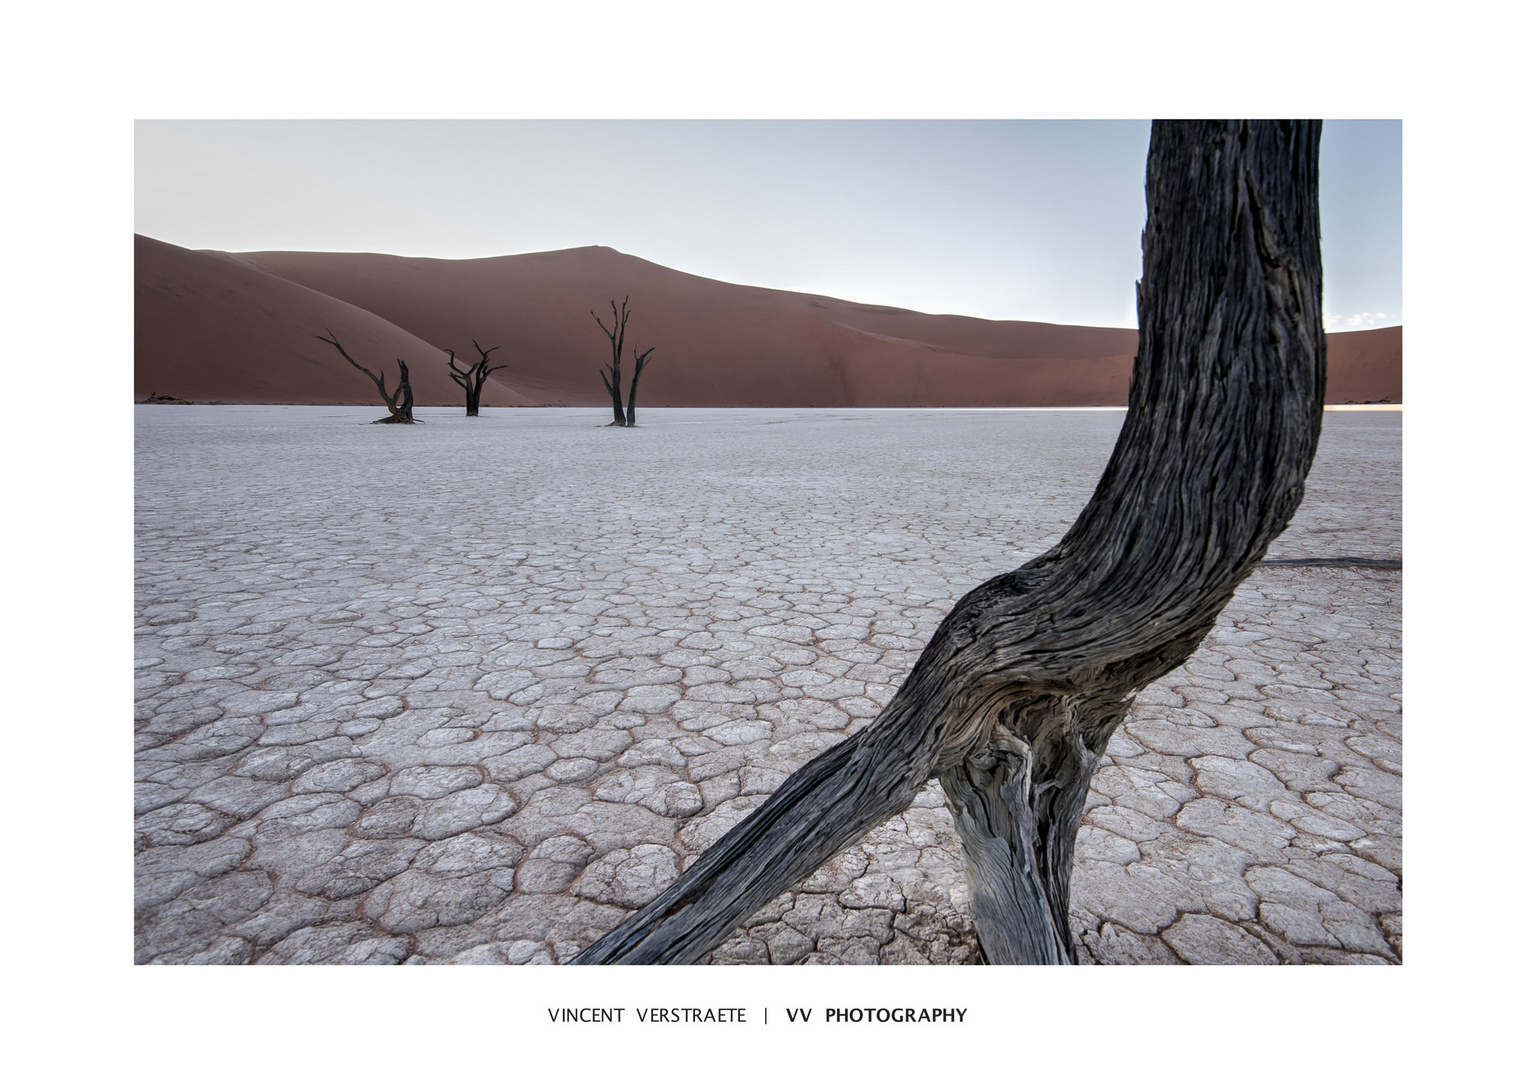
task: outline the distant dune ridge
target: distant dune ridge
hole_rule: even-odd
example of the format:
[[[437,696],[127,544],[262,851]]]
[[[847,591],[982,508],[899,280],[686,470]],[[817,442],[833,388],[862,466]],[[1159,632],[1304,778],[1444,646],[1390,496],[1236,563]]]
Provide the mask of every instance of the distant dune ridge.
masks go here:
[[[611,351],[590,310],[609,319],[609,301],[631,297],[626,345],[658,349],[642,380],[638,406],[1124,406],[1136,344],[1135,330],[932,315],[786,291],[735,285],[679,272],[602,246],[474,260],[446,260],[357,253],[192,251],[138,235],[135,240],[135,401],[156,394],[202,402],[379,404],[374,387],[316,335],[331,330],[358,361],[396,381],[396,356],[408,363],[417,405],[462,405],[463,393],[448,377],[445,348],[470,362],[478,358],[470,340],[502,347],[493,359],[511,364],[485,384],[482,405],[607,405],[599,374]],[[1329,335],[1328,403],[1401,401],[1401,327]]]

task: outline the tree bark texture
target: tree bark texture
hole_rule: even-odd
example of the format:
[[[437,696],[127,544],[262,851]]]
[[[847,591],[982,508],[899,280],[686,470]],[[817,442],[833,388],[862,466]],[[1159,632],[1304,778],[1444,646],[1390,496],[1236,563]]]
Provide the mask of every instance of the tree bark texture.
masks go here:
[[[641,354],[634,356],[635,365],[631,383],[627,396],[625,420],[625,427],[636,427],[635,414],[635,402],[639,380],[655,349],[651,348]]]
[[[348,362],[366,375],[373,383],[389,411],[389,416],[373,423],[415,423],[412,413],[414,399],[406,365],[400,357],[396,360],[399,370],[399,381],[392,394],[386,390],[385,375],[373,372],[360,364],[349,355],[333,333],[326,328],[327,337],[316,335],[318,339],[333,345]]]
[[[1095,765],[1138,690],[1186,661],[1299,505],[1320,430],[1325,372],[1317,182],[1320,122],[1288,121],[1154,122],[1147,169],[1148,210],[1138,302],[1140,336],[1125,424],[1091,501],[1055,548],[964,595],[942,623],[903,684],[875,722],[801,768],[656,899],[575,958],[574,963],[686,963],[702,959],[753,912],[910,803],[931,776],[942,783],[967,858],[973,917],[984,959],[997,963],[1065,963],[1076,959],[1068,917],[1074,841]]]

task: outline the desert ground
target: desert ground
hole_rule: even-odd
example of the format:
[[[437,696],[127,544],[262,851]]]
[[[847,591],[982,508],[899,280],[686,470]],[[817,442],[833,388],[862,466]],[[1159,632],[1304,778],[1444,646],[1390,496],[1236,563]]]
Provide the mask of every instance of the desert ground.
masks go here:
[[[567,960],[647,900],[804,761],[875,718],[950,605],[969,588],[1048,549],[1088,499],[1124,417],[1123,410],[640,409],[638,429],[604,428],[609,409],[419,409],[424,426],[371,426],[380,406],[135,406],[136,958],[139,963],[553,963]],[[1304,505],[1192,660],[1141,694],[1097,772],[1077,852],[1071,915],[1082,961],[1094,964],[1399,963],[1401,959],[1401,412],[1330,410]],[[959,964],[976,961],[960,851],[936,783],[914,805],[761,911],[711,955],[712,963]]]

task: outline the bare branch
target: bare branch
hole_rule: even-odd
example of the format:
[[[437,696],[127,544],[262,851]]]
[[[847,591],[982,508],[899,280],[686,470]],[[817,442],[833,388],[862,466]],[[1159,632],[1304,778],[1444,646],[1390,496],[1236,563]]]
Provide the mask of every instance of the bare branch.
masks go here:
[[[376,382],[380,377],[353,359],[338,341],[336,336],[326,327],[326,331],[330,336],[315,335],[317,339],[333,345],[348,362],[366,374]]]
[[[326,326],[326,331],[330,336],[315,335],[317,339],[333,345],[349,363],[368,376],[374,384],[390,412],[390,419],[382,422],[414,423],[412,415],[413,396],[408,377],[407,367],[401,358],[397,359],[400,375],[399,384],[391,394],[387,390],[384,375],[365,368],[349,355],[332,332]]]
[[[470,392],[469,379],[471,369],[465,370],[457,369],[454,350],[447,348],[448,356],[449,374],[453,381],[465,390]]]
[[[384,374],[374,372],[360,364],[350,356],[338,341],[336,336],[326,327],[326,332],[330,333],[330,337],[315,335],[317,339],[333,345],[350,364],[368,376],[374,383],[379,393],[389,405],[390,412],[392,408],[392,400],[386,388]]]

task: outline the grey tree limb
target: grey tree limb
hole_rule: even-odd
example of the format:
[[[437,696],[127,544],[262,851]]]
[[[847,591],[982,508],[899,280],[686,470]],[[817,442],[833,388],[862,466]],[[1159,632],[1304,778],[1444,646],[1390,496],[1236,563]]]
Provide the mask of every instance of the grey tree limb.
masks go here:
[[[979,585],[956,604],[875,722],[801,768],[652,902],[576,957],[574,963],[687,963],[702,959],[750,914],[909,804],[930,777],[940,778],[964,846],[980,947],[990,963],[1059,963],[1076,958],[1067,920],[1073,845],[1094,766],[1137,691],[1187,659],[1298,508],[1320,431],[1325,373],[1317,187],[1319,121],[1185,121],[1153,123],[1147,170],[1147,214],[1138,297],[1139,342],[1125,424],[1093,497],[1057,545],[1036,559]]]

